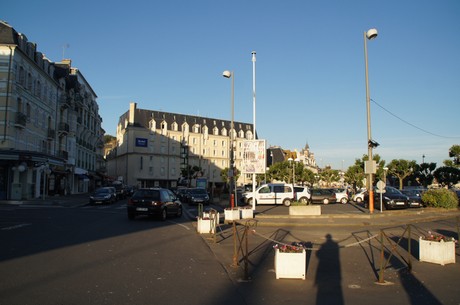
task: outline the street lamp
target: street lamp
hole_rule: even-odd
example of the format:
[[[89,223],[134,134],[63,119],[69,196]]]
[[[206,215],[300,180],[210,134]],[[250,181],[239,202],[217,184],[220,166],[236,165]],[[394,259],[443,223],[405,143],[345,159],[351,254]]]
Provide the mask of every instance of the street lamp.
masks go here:
[[[291,158],[288,158],[289,163],[292,165],[292,174],[293,178],[292,183],[294,187],[295,181],[295,163],[300,161],[297,157],[294,161],[294,159],[290,157]]]
[[[231,88],[231,115],[230,138],[230,162],[229,171],[228,175],[230,179],[230,188],[229,193],[231,194],[230,197],[230,205],[233,209],[234,205],[234,201],[237,197],[236,196],[236,188],[235,188],[234,187],[234,152],[233,148],[234,140],[234,135],[233,131],[234,127],[234,77],[235,79],[234,72],[232,72],[227,70],[223,72],[223,77],[232,79]],[[234,194],[233,196],[233,190],[235,189],[235,196]]]
[[[373,161],[372,150],[374,147],[378,146],[378,143],[372,140],[371,129],[370,99],[369,85],[368,76],[368,65],[367,44],[367,40],[371,40],[377,37],[378,34],[377,30],[373,28],[364,33],[364,44],[365,66],[366,97],[367,117],[367,128],[368,162],[366,168],[366,174],[368,174],[368,183],[369,205],[369,210],[372,214],[374,210],[374,202],[372,176],[376,171],[375,161]]]

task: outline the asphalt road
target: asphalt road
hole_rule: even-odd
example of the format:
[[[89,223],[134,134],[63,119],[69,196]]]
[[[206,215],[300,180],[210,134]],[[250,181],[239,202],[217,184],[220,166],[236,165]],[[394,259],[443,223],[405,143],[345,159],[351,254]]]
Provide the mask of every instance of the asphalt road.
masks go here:
[[[162,304],[233,304],[244,303],[224,269],[194,229],[192,223],[184,217],[179,219],[170,219],[164,222],[143,218],[132,221],[128,221],[123,201],[108,207],[83,206],[74,208],[56,207],[2,207],[0,219],[0,238],[1,242],[0,259],[0,304],[5,305],[22,304]]]
[[[409,241],[401,225],[384,228],[360,225],[343,227],[330,225],[330,219],[324,217],[324,226],[299,227],[295,226],[271,227],[254,227],[245,233],[244,227],[220,223],[214,240],[210,234],[197,235],[194,218],[198,207],[187,207],[183,217],[169,219],[165,222],[146,218],[129,221],[126,216],[125,200],[109,206],[90,206],[77,201],[64,204],[57,201],[49,204],[29,203],[20,206],[0,205],[0,275],[0,305],[21,304],[247,304],[255,305],[302,304],[460,304],[460,296],[457,291],[460,276],[459,263],[442,266],[418,261],[418,251],[415,239],[410,241],[413,247],[410,257],[405,250]],[[275,278],[273,244],[301,241],[308,247],[306,280]],[[430,230],[456,236],[456,221],[453,219],[412,224],[412,237]],[[381,269],[379,234],[382,230],[393,243],[401,240],[402,247],[394,246],[399,252],[391,252],[392,245],[385,241],[384,261],[388,261],[384,268],[384,283],[378,283]],[[286,212],[286,207],[258,207],[258,213],[281,215]],[[329,205],[323,212],[331,214],[357,209],[344,205]],[[412,269],[410,273],[406,260],[411,257]],[[218,204],[206,208],[223,209]],[[242,258],[246,252],[248,260]]]

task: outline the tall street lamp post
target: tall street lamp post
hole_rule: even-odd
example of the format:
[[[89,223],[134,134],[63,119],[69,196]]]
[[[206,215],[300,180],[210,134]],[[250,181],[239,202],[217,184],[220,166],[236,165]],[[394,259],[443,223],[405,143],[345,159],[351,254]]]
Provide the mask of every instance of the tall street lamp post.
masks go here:
[[[229,191],[230,197],[230,205],[233,209],[236,198],[236,188],[234,188],[234,151],[233,147],[234,141],[234,131],[233,133],[234,127],[234,79],[235,77],[233,72],[227,70],[223,72],[223,77],[227,78],[231,78],[232,82],[231,83],[231,115],[230,138],[230,163],[228,175],[230,179],[230,187]],[[232,191],[235,189],[235,192]]]
[[[368,75],[368,65],[367,44],[367,40],[371,40],[377,37],[378,33],[376,29],[370,29],[366,32],[364,32],[364,44],[365,66],[366,97],[367,117],[367,134],[368,142],[367,140],[368,148],[368,160],[366,168],[366,174],[368,174],[368,182],[369,206],[369,210],[372,215],[374,209],[374,205],[373,182],[373,174],[375,174],[376,170],[375,162],[373,160],[372,149],[379,144],[372,140],[371,129],[371,123],[370,100],[369,84]]]

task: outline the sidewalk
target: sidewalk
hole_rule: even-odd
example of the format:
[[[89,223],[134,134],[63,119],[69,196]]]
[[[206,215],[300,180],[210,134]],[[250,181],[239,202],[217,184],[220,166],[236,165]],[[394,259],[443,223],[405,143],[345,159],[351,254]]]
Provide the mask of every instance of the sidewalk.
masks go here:
[[[74,206],[82,204],[85,204],[89,202],[89,193],[83,193],[81,194],[74,194],[63,196],[57,195],[59,196],[50,196],[43,198],[37,198],[26,200],[0,200],[0,204],[23,205],[32,205],[55,206]]]
[[[349,213],[340,213],[329,214],[332,209],[328,207],[321,216],[309,216],[295,217],[287,215],[287,207],[267,207],[263,210],[258,206],[253,220],[239,220],[235,226],[231,224],[219,224],[215,238],[209,234],[202,234],[203,239],[220,262],[248,304],[373,304],[377,305],[400,304],[460,304],[460,296],[457,291],[457,284],[460,280],[459,263],[443,265],[419,262],[418,236],[429,229],[457,238],[459,211],[440,211],[436,209],[417,209],[379,212],[371,215],[365,211]],[[276,279],[275,244],[290,244],[294,242],[302,242],[306,248],[306,279]],[[357,210],[352,205],[338,205],[331,208],[350,211]],[[408,223],[412,226],[411,240],[405,236]],[[384,242],[384,253],[381,257],[381,237]],[[412,247],[410,255],[408,248],[409,243]],[[382,231],[389,240],[383,238]],[[412,268],[409,268],[408,259]]]

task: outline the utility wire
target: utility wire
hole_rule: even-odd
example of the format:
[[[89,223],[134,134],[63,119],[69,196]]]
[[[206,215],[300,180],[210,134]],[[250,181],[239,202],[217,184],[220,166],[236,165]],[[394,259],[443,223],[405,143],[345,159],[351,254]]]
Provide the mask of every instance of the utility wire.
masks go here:
[[[460,138],[459,136],[445,136],[436,134],[419,127],[405,120],[391,112],[375,101],[376,100],[370,99],[372,102],[388,113],[401,121],[419,130],[437,137],[444,138]]]

